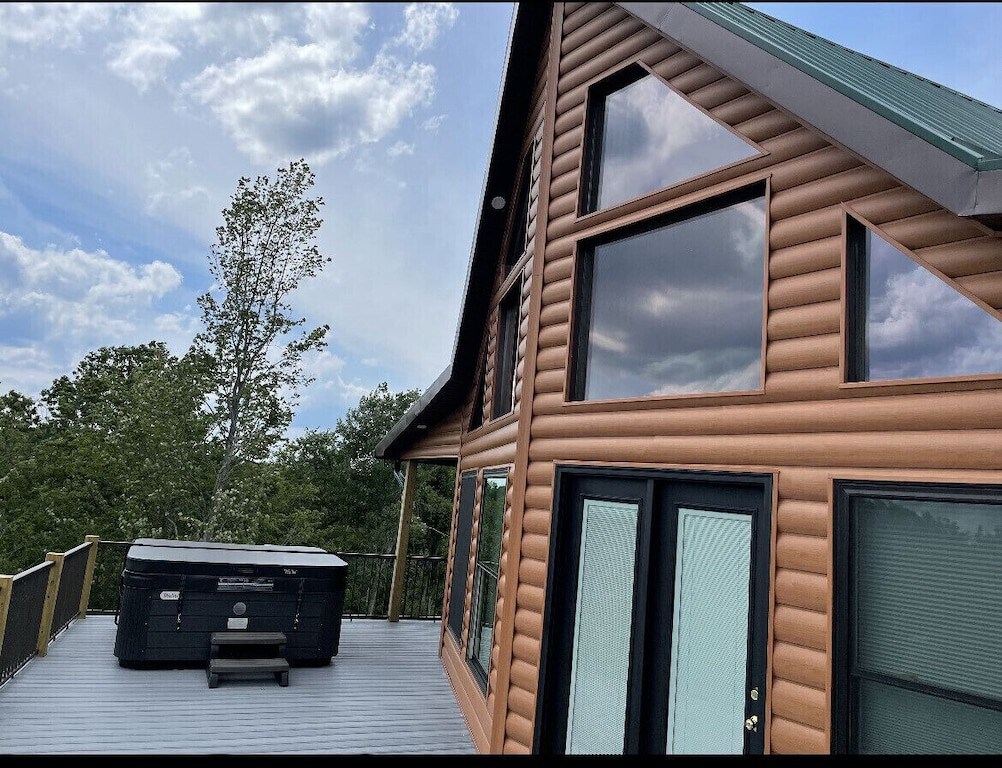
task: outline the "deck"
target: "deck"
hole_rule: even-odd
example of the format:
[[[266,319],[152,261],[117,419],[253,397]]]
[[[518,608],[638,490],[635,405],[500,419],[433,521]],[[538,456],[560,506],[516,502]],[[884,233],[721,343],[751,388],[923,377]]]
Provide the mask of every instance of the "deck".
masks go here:
[[[164,753],[468,753],[474,751],[468,730],[436,653],[440,627],[438,622],[406,621],[394,624],[378,620],[344,620],[339,653],[330,667],[292,669],[290,687],[281,689],[271,678],[223,681],[218,689],[208,690],[203,670],[138,671],[120,668],[113,654],[115,626],[111,617],[93,616],[70,626],[50,647],[47,658],[33,660],[0,690],[0,753],[83,753],[87,752]]]

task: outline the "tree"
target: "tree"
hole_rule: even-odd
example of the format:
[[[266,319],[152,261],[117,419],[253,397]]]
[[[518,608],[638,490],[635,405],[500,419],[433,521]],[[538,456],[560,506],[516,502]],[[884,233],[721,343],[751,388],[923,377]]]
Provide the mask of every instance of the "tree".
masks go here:
[[[207,401],[215,436],[223,445],[212,489],[212,504],[203,523],[201,534],[206,541],[220,534],[218,520],[224,513],[230,518],[243,501],[241,495],[229,493],[232,473],[241,462],[265,460],[280,442],[291,419],[299,388],[312,381],[302,370],[302,355],[326,346],[327,325],[293,335],[306,321],[293,316],[289,296],[303,281],[317,275],[329,259],[322,255],[314,240],[322,223],[318,214],[324,200],[308,196],[315,179],[305,159],[278,170],[274,182],[266,176],[240,179],[229,206],[222,212],[224,224],[216,229],[217,241],[211,250],[210,269],[216,287],[198,298],[204,329],[194,340],[194,349],[211,361]]]
[[[98,533],[107,538],[118,539],[146,535],[186,538],[193,535],[201,518],[199,511],[208,507],[218,447],[207,440],[209,422],[202,405],[200,362],[191,356],[175,358],[161,341],[142,345],[101,348],[85,356],[70,375],[58,377],[41,395],[41,408],[14,392],[0,399],[0,451],[5,459],[0,477],[0,561],[19,568],[36,563],[47,550],[67,549],[79,543],[86,533]]]
[[[269,506],[272,514],[261,536],[277,543],[312,543],[335,551],[392,552],[395,543],[401,490],[390,463],[373,457],[375,446],[420,394],[417,389],[393,394],[384,381],[339,419],[334,430],[310,432],[287,445],[276,457],[277,470]],[[454,468],[441,466],[421,466],[412,521],[411,552],[443,555],[447,547],[455,478]]]

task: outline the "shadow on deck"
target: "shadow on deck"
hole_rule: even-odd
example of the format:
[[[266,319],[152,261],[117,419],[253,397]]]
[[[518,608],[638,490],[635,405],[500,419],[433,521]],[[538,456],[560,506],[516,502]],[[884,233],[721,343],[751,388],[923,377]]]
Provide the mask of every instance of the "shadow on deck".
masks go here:
[[[218,689],[208,690],[203,670],[132,670],[119,667],[113,654],[115,627],[112,617],[96,616],[72,624],[50,647],[48,657],[32,661],[0,689],[0,753],[130,752],[247,753],[337,752],[388,753],[473,752],[470,736],[436,652],[440,626],[437,622],[406,621],[395,624],[374,620],[344,620],[339,654],[330,667],[292,669],[290,688],[281,688],[270,678],[224,681]]]

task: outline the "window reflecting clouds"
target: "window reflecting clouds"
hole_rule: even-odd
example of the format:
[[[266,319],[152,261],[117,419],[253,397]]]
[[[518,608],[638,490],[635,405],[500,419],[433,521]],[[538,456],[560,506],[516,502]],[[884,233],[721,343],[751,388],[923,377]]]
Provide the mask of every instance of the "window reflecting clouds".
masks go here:
[[[599,151],[597,209],[605,208],[703,174],[759,154],[750,144],[688,102],[655,76],[648,75],[606,96]]]
[[[1002,372],[1002,322],[904,254],[877,234],[866,228],[859,228],[860,234],[866,238],[867,298],[865,319],[866,351],[869,373],[863,376],[864,380],[941,377]]]
[[[760,388],[763,309],[765,210],[764,198],[759,197],[594,248],[590,287],[584,286],[583,297],[590,297],[583,395],[585,399],[607,399],[672,394],[696,394]]]

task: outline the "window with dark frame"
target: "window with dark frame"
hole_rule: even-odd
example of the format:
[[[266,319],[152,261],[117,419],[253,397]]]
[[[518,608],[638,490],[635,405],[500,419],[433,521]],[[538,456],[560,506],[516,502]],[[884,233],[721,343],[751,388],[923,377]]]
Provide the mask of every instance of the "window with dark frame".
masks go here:
[[[469,571],[472,534],[473,515],[476,492],[477,475],[475,471],[461,474],[459,504],[457,509],[456,534],[453,556],[448,617],[448,627],[458,646],[462,646],[462,633],[467,593],[466,588]]]
[[[857,219],[846,214],[846,380],[851,382],[954,377],[1002,373],[1002,320],[945,281]]]
[[[484,478],[473,584],[469,638],[467,648],[467,658],[482,688],[486,692],[493,639],[503,524],[507,484],[507,473],[486,472]]]
[[[835,551],[834,664],[832,730],[833,750],[844,753],[1002,753],[1002,666],[999,662],[999,639],[1002,635],[1002,486],[969,486],[837,481],[836,486]]]
[[[522,257],[528,244],[528,225],[532,170],[532,153],[531,148],[523,159],[519,172],[518,191],[515,197],[505,254],[503,274],[507,275]]]
[[[492,418],[497,418],[512,411],[514,402],[515,372],[517,361],[517,350],[518,332],[521,297],[521,283],[516,282],[502,300],[499,306],[498,335],[496,350],[495,375],[492,414]]]
[[[595,400],[759,390],[761,386],[766,234],[765,185],[760,183],[667,214],[582,245],[579,256],[575,312],[575,330],[571,400]]]
[[[593,86],[588,95],[587,136],[581,206],[582,214],[610,207],[759,155],[757,147],[692,103],[655,75],[637,63],[627,67]]]

